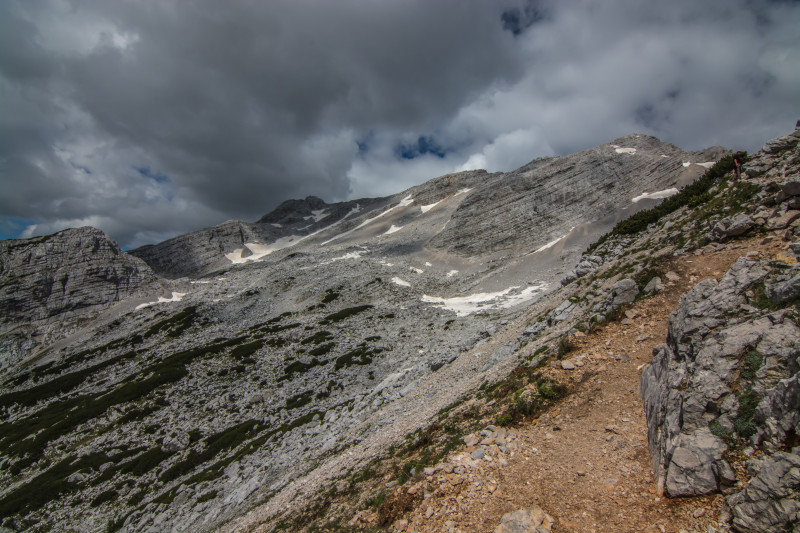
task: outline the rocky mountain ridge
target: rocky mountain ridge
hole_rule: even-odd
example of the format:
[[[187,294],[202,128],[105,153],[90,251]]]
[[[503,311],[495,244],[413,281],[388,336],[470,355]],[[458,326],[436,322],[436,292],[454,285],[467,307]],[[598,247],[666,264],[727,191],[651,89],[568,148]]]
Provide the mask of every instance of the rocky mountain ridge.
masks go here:
[[[492,251],[526,245],[530,251],[588,221],[599,221],[630,206],[631,200],[645,193],[655,193],[684,185],[696,179],[705,170],[700,164],[708,166],[728,152],[720,147],[687,153],[672,145],[646,135],[628,135],[603,145],[569,156],[538,159],[502,177],[502,182],[481,184],[461,205],[446,228],[433,239],[432,246],[464,254],[482,253],[487,247]],[[502,226],[496,223],[499,211],[504,213]]]
[[[91,531],[208,531],[228,524],[246,531],[283,518],[292,500],[314,504],[322,489],[342,495],[343,509],[367,505],[367,493],[349,491],[371,481],[357,472],[393,444],[439,420],[458,439],[469,430],[470,416],[451,426],[440,415],[470,410],[463,401],[525,369],[536,410],[558,399],[540,372],[541,366],[579,364],[562,358],[560,345],[589,324],[610,319],[644,292],[658,291],[657,260],[736,238],[734,217],[749,213],[752,232],[763,226],[794,239],[793,197],[780,189],[768,194],[770,184],[796,174],[796,142],[777,141],[748,163],[749,180],[729,187],[714,183],[705,195],[634,234],[613,235],[582,256],[585,246],[630,213],[657,204],[660,194],[703,172],[706,154],[674,153],[651,138],[624,138],[601,148],[603,164],[566,157],[532,162],[529,169],[495,176],[479,171],[441,177],[387,199],[375,200],[377,208],[327,207],[314,198],[289,203],[257,222],[283,232],[267,239],[238,221],[163,243],[150,256],[157,271],[183,276],[179,259],[194,254],[189,271],[203,274],[160,281],[170,295],[123,309],[111,308],[83,335],[52,344],[33,365],[7,372],[0,397],[0,514],[4,528],[74,528],[77,508],[83,529]],[[570,213],[552,233],[519,231],[513,239],[475,228],[477,245],[462,246],[470,212],[487,227],[490,212],[500,235],[548,190],[542,168],[564,168],[553,182],[578,184],[575,195],[547,211]],[[588,188],[616,180],[613,212],[589,204]],[[508,397],[500,395],[481,417],[515,424],[525,420],[509,411]],[[412,467],[385,471],[391,484],[419,475],[424,462],[416,458]],[[606,221],[568,218],[603,211]],[[395,518],[391,491],[383,515]],[[778,471],[792,461],[775,455]],[[567,276],[574,266],[586,263],[580,275]],[[449,451],[444,442],[429,458]],[[296,523],[300,529],[315,523],[309,518]],[[328,499],[328,518],[337,517]]]
[[[0,240],[0,327],[5,338],[22,337],[23,343],[5,342],[6,357],[0,357],[0,368],[18,363],[23,356],[21,347],[32,348],[31,343],[27,341],[32,325],[50,322],[56,324],[62,335],[67,321],[71,322],[91,316],[110,305],[126,300],[159,295],[162,291],[156,275],[145,262],[127,254],[103,232],[94,228],[87,227],[65,230],[49,236],[23,240]],[[46,334],[46,326],[39,334]],[[48,341],[40,339],[39,343]]]
[[[156,245],[147,245],[131,251],[131,255],[138,257],[150,264],[156,272],[165,277],[195,276],[222,269],[231,262],[225,256],[239,251],[239,258],[245,258],[253,254],[247,243],[261,244],[272,241],[276,250],[288,246],[326,226],[339,223],[353,213],[364,209],[368,210],[378,208],[386,203],[386,199],[370,199],[332,204],[328,204],[316,197],[309,197],[304,200],[288,200],[256,222],[229,221],[219,225],[178,236]]]

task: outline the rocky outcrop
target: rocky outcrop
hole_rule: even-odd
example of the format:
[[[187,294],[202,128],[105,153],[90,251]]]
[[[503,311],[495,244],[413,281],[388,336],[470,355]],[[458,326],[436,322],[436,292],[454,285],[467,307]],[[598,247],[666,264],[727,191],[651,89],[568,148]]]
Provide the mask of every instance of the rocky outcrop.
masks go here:
[[[603,261],[602,257],[594,255],[584,255],[573,270],[566,274],[564,278],[560,282],[562,286],[564,286],[594,271],[602,265]]]
[[[603,322],[605,315],[619,308],[624,305],[634,302],[640,291],[635,281],[629,278],[620,280],[610,287],[604,299],[593,307],[594,314],[593,320],[597,322]]]
[[[259,242],[270,237],[254,225],[238,221],[229,221],[219,225],[179,236],[156,245],[147,245],[133,250],[129,253],[143,260],[162,276],[169,277],[177,277],[202,273],[209,267],[220,267],[231,262],[225,260],[224,254],[243,247],[245,242]]]
[[[288,244],[343,220],[350,215],[382,207],[390,201],[386,197],[328,204],[313,195],[303,200],[288,200],[253,224],[236,220],[184,234],[155,245],[148,245],[132,250],[130,254],[142,259],[158,274],[171,279],[187,276],[199,276],[228,267],[233,263],[225,255],[239,250],[242,258],[253,253],[246,244],[267,245],[274,244],[284,238]],[[275,249],[282,248],[279,243]]]
[[[775,181],[785,180],[787,176],[796,176],[800,163],[800,121],[798,121],[795,130],[789,134],[767,141],[761,151],[754,155],[745,165],[745,171],[743,176],[753,178]]]
[[[648,436],[651,458],[658,486],[667,496],[684,496],[736,490],[738,480],[726,457],[731,442],[746,442],[768,454],[792,445],[800,431],[800,388],[797,383],[800,376],[800,331],[795,316],[780,306],[785,300],[777,299],[770,303],[765,294],[783,294],[782,288],[800,273],[800,268],[774,268],[767,263],[740,258],[718,282],[707,279],[683,296],[677,309],[671,314],[667,343],[655,348],[653,362],[645,368],[641,378],[640,388],[648,423]],[[769,462],[761,483],[729,499],[733,515],[744,517],[767,508],[794,516],[793,506],[765,502],[762,493],[780,494],[784,483],[796,482],[792,476],[776,476],[769,473],[781,468]],[[740,519],[739,531],[769,531],[747,525]],[[786,462],[782,456],[774,458],[781,466]],[[791,498],[797,506],[797,492]],[[763,485],[774,478],[775,483]]]
[[[631,206],[633,199],[645,192],[661,191],[685,184],[700,176],[706,170],[702,166],[683,163],[716,161],[727,152],[721,148],[713,148],[698,152],[684,152],[675,146],[646,135],[629,135],[603,145],[569,156],[538,159],[519,169],[479,185],[461,205],[447,226],[431,243],[435,247],[466,255],[513,248],[520,246],[533,249],[567,233],[573,226],[613,215],[619,210]]]
[[[726,217],[719,221],[714,227],[709,237],[709,241],[720,241],[745,234],[757,224],[745,213],[740,213],[730,217]]]
[[[102,231],[89,227],[70,229],[52,235],[23,240],[0,241],[0,322],[7,324],[35,321],[107,305],[134,296],[157,295],[160,291],[156,276],[145,262],[124,252]]]
[[[797,495],[800,490],[800,448],[794,448],[791,453],[779,452],[761,460],[755,459],[750,461],[748,465],[750,471],[755,470],[755,474],[743,491],[726,498],[723,518],[727,517],[735,530],[750,533],[777,531],[789,531],[790,526],[797,523],[797,517],[800,512],[800,500]]]

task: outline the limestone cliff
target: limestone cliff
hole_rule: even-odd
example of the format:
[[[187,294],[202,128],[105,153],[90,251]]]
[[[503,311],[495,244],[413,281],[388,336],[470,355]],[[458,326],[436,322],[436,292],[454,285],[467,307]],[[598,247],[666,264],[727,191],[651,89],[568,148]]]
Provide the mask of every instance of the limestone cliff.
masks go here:
[[[157,294],[159,290],[156,276],[145,262],[126,253],[102,231],[89,227],[65,230],[52,235],[25,240],[0,240],[0,321],[4,324],[35,321],[110,304],[130,297]]]
[[[566,233],[574,226],[613,215],[619,210],[630,206],[633,199],[644,192],[653,193],[684,185],[700,176],[706,170],[699,163],[715,162],[727,151],[717,146],[698,152],[685,152],[673,145],[645,135],[628,135],[608,143],[568,156],[537,159],[519,169],[485,182],[475,189],[456,212],[447,227],[431,242],[436,247],[463,254],[473,254],[522,246],[532,249]]]

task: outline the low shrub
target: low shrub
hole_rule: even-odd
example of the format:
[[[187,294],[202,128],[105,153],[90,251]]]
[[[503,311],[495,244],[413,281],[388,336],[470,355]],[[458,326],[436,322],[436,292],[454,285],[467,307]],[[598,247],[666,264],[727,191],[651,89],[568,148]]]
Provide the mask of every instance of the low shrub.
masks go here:
[[[709,191],[716,183],[720,179],[734,170],[735,166],[732,154],[722,158],[709,169],[705,173],[701,178],[683,188],[676,194],[666,199],[661,203],[653,208],[640,211],[621,221],[608,233],[604,235],[587,249],[586,253],[591,254],[597,247],[606,242],[609,237],[616,235],[633,235],[645,230],[649,225],[685,206],[696,207],[710,200],[713,196]],[[746,162],[747,156],[745,152],[742,159]]]

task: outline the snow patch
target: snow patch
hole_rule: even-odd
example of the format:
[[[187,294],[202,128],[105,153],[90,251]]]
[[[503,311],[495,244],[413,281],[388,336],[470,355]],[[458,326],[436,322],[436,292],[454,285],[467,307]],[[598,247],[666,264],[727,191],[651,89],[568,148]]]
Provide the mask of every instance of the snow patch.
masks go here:
[[[172,292],[170,298],[159,297],[157,301],[145,303],[136,306],[135,310],[139,310],[156,304],[174,302],[180,302],[187,293]]]
[[[396,209],[410,205],[414,201],[412,196],[408,195],[400,201],[397,205],[390,208],[374,217],[367,219],[354,228],[345,232],[335,236],[319,245],[324,246],[359,229],[380,218],[385,216]],[[354,212],[353,210],[348,216]],[[360,210],[360,207],[355,208]]]
[[[574,225],[566,234],[555,239],[542,246],[534,251],[533,253],[538,253],[548,249],[556,245],[560,241],[568,236],[570,232],[574,229]]]
[[[531,286],[519,292],[519,286],[513,286],[501,291],[490,293],[478,293],[461,297],[445,298],[426,295],[421,296],[423,302],[442,305],[446,309],[456,312],[457,316],[466,316],[479,310],[508,308],[524,302],[535,297],[536,293],[546,288],[546,284]]]
[[[276,228],[282,228],[282,225],[277,223],[273,223],[270,225]]]
[[[402,229],[404,227],[400,226],[397,226],[393,225],[383,234],[391,234],[396,232]]]
[[[619,154],[635,154],[637,150],[635,149],[637,148],[615,147],[615,152]]]
[[[706,162],[696,163],[696,164],[703,167],[707,169],[711,168],[715,163],[714,161],[708,161],[710,162]]]
[[[644,193],[632,199],[632,202],[635,203],[645,199],[662,199],[670,197],[678,193],[679,192],[677,188],[668,189],[651,193],[644,192]]]
[[[340,260],[357,259],[361,258],[367,251],[356,251],[354,252],[349,252],[341,256],[336,257],[329,260],[321,263],[322,264],[329,264]]]
[[[409,267],[410,270],[418,274],[422,274],[424,271],[424,270],[417,268],[413,267]]]
[[[314,218],[314,222],[318,222],[328,216],[328,214],[327,209],[322,209],[318,210],[312,210],[312,217],[307,217],[306,219],[310,218]]]
[[[250,250],[251,254],[245,257],[241,257],[245,248],[239,248],[229,253],[223,255],[234,264],[239,264],[251,261],[257,261],[270,254],[276,251],[293,246],[326,230],[336,227],[342,223],[352,215],[360,212],[361,206],[357,205],[341,219],[335,223],[302,237],[294,235],[280,238],[271,244],[265,245],[257,243],[245,243],[244,246]],[[312,211],[316,217],[320,217],[323,210]],[[345,234],[341,234],[332,239],[333,240]],[[273,226],[280,227],[280,225],[272,224]],[[325,245],[329,240],[320,245]]]
[[[426,267],[431,267],[432,265],[431,263],[426,261],[425,264]]]
[[[452,270],[450,270],[446,275],[447,277],[451,277],[459,273],[459,271],[454,269]]]
[[[435,203],[422,206],[420,206],[420,208],[423,214],[426,213],[440,203],[441,203],[441,199],[440,201],[436,202]]]
[[[682,165],[684,167],[688,167],[693,163],[691,162],[683,162]]]
[[[459,190],[454,196],[458,196],[462,194],[465,194],[473,190],[473,188],[463,188]]]
[[[395,276],[390,280],[397,285],[405,287],[411,287],[410,283],[400,278]]]
[[[224,254],[227,259],[233,264],[241,264],[253,261],[257,261],[274,252],[280,250],[293,246],[311,236],[311,235],[303,237],[292,235],[276,240],[273,244],[245,243],[244,245],[252,254],[243,257],[244,248],[237,248],[232,252]]]
[[[407,195],[406,197],[401,200],[397,207],[404,207],[410,205],[414,202],[412,195]]]

